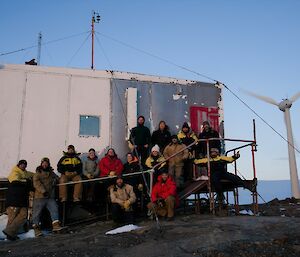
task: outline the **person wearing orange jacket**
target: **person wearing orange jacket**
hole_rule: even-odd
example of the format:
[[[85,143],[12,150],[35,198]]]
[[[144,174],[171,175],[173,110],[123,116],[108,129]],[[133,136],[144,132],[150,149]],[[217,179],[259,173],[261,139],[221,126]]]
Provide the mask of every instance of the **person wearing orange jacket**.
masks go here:
[[[151,202],[147,205],[148,209],[153,212],[153,211],[157,213],[157,215],[164,217],[166,217],[168,221],[170,221],[174,219],[174,212],[175,208],[178,204],[178,197],[176,189],[176,184],[172,178],[165,170],[158,178],[157,181],[152,190],[151,198]]]

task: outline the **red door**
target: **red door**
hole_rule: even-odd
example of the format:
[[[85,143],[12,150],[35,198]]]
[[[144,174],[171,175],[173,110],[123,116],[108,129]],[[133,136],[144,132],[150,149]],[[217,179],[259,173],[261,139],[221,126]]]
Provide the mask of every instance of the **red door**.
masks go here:
[[[202,125],[203,121],[208,121],[213,129],[219,132],[219,119],[218,108],[216,107],[209,107],[191,106],[190,109],[190,115],[191,127],[194,132],[198,135],[202,130]]]

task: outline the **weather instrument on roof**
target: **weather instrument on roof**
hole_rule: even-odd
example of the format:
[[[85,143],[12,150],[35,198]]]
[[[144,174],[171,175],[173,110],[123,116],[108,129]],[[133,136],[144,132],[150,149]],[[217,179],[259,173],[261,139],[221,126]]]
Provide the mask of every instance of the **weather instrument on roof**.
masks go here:
[[[286,127],[287,132],[288,154],[289,158],[290,176],[291,182],[292,196],[296,198],[296,199],[300,199],[299,181],[298,178],[296,161],[295,154],[295,150],[293,137],[292,130],[290,114],[290,107],[291,109],[293,103],[299,98],[300,98],[300,91],[289,99],[284,99],[280,102],[279,103],[277,102],[273,99],[269,97],[258,95],[254,93],[250,92],[247,92],[248,94],[265,102],[272,104],[276,106],[282,111],[284,112],[284,116]]]

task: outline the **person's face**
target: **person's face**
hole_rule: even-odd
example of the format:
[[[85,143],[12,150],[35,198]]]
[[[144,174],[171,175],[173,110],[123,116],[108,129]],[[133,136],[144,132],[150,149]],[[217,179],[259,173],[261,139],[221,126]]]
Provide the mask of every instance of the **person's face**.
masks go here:
[[[185,127],[181,130],[185,133],[186,133],[190,130],[186,127]]]
[[[203,123],[203,129],[207,131],[208,129],[209,131],[209,126],[210,128],[209,124],[205,123],[204,125]]]
[[[44,169],[48,168],[49,165],[48,162],[44,161],[41,163],[42,168]]]
[[[138,124],[143,125],[144,124],[144,120],[141,116],[138,120]]]
[[[152,155],[154,156],[158,156],[158,152],[156,151],[152,151]]]
[[[68,148],[68,153],[71,154],[75,153],[74,149],[72,148]]]
[[[110,149],[108,152],[108,156],[113,157],[115,154],[113,149]]]
[[[90,151],[89,154],[89,158],[94,159],[95,157],[96,156],[94,151]]]
[[[123,184],[123,179],[122,178],[118,178],[116,182],[117,186],[121,187]]]
[[[131,154],[128,154],[127,157],[127,161],[130,162],[134,159],[133,158]]]
[[[167,125],[163,122],[162,121],[159,125],[159,129],[162,130],[164,130],[166,126]]]
[[[162,176],[162,180],[165,181],[167,180],[168,176],[168,174],[164,173],[160,176]]]
[[[177,138],[172,138],[172,142],[173,144],[177,144],[178,142]]]
[[[21,170],[25,171],[25,170],[27,166],[26,164],[20,164],[19,167]]]
[[[218,153],[214,151],[213,150],[210,154],[211,157],[214,158],[218,156]]]

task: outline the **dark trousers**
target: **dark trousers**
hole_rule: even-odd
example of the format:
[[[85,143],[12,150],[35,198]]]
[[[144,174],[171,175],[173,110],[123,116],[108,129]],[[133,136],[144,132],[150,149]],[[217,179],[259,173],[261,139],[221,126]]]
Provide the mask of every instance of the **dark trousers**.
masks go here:
[[[112,203],[112,208],[111,206],[112,214],[112,218],[115,223],[116,223],[123,224],[121,223],[129,224],[133,223],[133,215],[132,211],[125,211],[120,205],[116,203]]]
[[[139,145],[136,147],[136,151],[134,151],[134,154],[135,156],[137,151],[138,156],[136,157],[140,158],[141,162],[142,165],[144,169],[148,169],[147,168],[145,165],[146,159],[148,158],[149,152],[149,148],[145,148],[143,145]]]
[[[222,170],[220,171],[213,171],[210,175],[210,179],[211,183],[219,197],[223,197],[223,187],[221,181],[222,179],[227,180],[234,184],[234,186],[241,186],[245,187],[245,184],[243,180],[238,176],[234,174]]]

